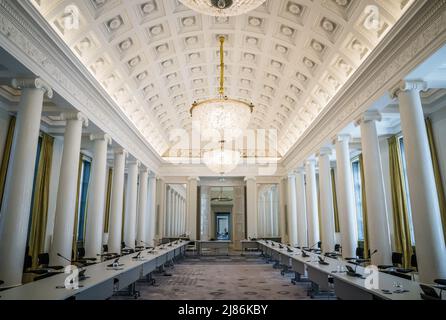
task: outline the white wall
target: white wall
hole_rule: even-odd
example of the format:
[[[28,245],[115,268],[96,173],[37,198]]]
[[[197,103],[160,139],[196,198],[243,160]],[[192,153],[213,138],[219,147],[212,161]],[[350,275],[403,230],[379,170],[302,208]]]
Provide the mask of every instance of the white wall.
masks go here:
[[[57,136],[54,140],[51,173],[49,191],[49,200],[48,207],[47,224],[46,233],[45,248],[45,252],[49,252],[50,247],[53,233],[55,213],[56,207],[59,178],[63,148],[63,138]]]

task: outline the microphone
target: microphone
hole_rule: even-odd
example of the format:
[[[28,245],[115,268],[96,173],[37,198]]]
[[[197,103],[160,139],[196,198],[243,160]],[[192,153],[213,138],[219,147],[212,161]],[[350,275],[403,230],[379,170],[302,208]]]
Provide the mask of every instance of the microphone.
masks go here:
[[[142,252],[140,252],[142,251],[138,252],[138,254],[131,259],[135,259],[135,260],[140,258]]]
[[[57,256],[67,261],[71,264],[72,264],[72,261],[69,259],[63,256],[59,253],[57,253]]]
[[[79,266],[79,270],[78,277],[79,281],[85,280],[87,277],[85,275],[86,269],[84,265],[85,264],[79,263],[78,262]],[[71,264],[73,264],[72,260],[69,259],[65,257],[59,253],[57,253],[57,256],[67,261]]]

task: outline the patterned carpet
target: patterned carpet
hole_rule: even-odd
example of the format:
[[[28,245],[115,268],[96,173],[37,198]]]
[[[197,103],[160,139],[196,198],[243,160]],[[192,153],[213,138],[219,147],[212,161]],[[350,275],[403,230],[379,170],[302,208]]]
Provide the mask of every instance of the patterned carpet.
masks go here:
[[[297,300],[308,299],[306,291],[309,284],[301,284],[295,285],[291,284],[292,273],[281,277],[280,270],[272,268],[272,264],[266,264],[264,260],[257,255],[242,257],[239,252],[226,257],[187,257],[165,271],[171,276],[165,276],[161,273],[153,275],[157,283],[153,286],[142,281],[137,284],[141,300]],[[127,299],[124,297],[115,297],[112,299]]]

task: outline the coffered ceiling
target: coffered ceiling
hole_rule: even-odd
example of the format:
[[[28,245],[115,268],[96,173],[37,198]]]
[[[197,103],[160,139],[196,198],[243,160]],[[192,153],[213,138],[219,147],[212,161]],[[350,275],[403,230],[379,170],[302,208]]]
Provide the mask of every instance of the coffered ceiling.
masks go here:
[[[227,38],[226,51],[226,94],[232,98],[251,101],[256,105],[250,126],[254,129],[278,129],[279,153],[285,155],[349,78],[353,74],[414,0],[270,0],[254,11],[238,17],[210,17],[192,11],[176,0],[31,0],[38,10],[116,102],[159,154],[163,156],[170,147],[169,132],[177,128],[191,129],[190,106],[193,101],[216,97],[218,84],[218,36],[223,35]],[[74,19],[79,12],[79,25]]]

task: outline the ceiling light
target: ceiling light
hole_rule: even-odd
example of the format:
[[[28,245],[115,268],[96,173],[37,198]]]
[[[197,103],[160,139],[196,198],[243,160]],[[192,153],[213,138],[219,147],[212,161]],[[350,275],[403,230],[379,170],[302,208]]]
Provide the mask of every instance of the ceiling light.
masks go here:
[[[240,100],[231,99],[225,96],[224,87],[224,72],[225,68],[224,59],[224,43],[225,39],[222,35],[220,38],[220,84],[219,95],[217,98],[205,100],[200,102],[194,102],[190,110],[193,122],[200,127],[201,132],[206,136],[217,131],[219,135],[229,139],[234,139],[240,136],[247,127],[248,127],[253,109],[253,105]]]

